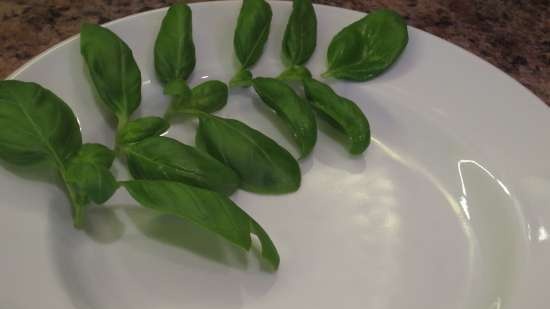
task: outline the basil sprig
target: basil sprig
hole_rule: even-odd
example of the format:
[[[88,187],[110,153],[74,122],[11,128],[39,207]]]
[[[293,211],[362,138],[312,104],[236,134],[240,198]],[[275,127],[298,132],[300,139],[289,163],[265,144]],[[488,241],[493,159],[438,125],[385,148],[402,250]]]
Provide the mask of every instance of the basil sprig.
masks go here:
[[[93,144],[82,144],[82,138],[79,125],[73,112],[65,102],[50,91],[35,83],[24,82],[15,80],[0,81],[0,159],[18,166],[28,166],[40,164],[45,164],[56,170],[66,190],[71,203],[75,227],[83,228],[85,220],[85,209],[90,201],[101,203],[108,199],[114,192],[118,186],[108,169],[111,165],[113,156],[112,152],[104,146]]]

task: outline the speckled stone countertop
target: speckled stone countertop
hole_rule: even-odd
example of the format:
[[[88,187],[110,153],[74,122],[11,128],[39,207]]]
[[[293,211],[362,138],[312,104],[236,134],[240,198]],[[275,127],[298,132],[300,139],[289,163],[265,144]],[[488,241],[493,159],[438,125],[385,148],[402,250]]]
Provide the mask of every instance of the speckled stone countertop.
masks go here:
[[[315,2],[367,12],[375,8],[386,7],[397,11],[405,17],[409,24],[443,38],[460,46],[483,58],[503,70],[530,89],[550,106],[550,0],[370,0],[314,0]],[[6,77],[10,73],[37,54],[77,32],[82,21],[101,23],[139,12],[170,5],[178,0],[0,0],[0,78]]]

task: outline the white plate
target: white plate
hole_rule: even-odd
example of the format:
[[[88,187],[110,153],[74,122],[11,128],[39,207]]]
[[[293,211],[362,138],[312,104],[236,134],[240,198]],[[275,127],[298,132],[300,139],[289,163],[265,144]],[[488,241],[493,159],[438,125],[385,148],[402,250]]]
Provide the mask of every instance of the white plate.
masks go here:
[[[273,197],[238,192],[233,199],[268,229],[283,258],[280,270],[274,274],[262,270],[255,252],[245,254],[215,236],[185,222],[137,208],[124,192],[119,192],[105,207],[90,210],[90,226],[86,233],[72,229],[68,203],[62,191],[32,174],[0,168],[0,308],[96,309],[241,308],[452,309],[545,308],[550,282],[550,251],[547,228],[550,223],[550,112],[540,100],[505,74],[467,52],[417,29],[409,28],[410,42],[399,62],[383,76],[365,83],[333,82],[334,89],[359,103],[371,121],[375,139],[365,155],[353,158],[323,129],[313,155],[301,163],[304,183],[297,194]],[[86,142],[113,143],[113,132],[87,81],[79,49],[77,36],[50,49],[10,77],[40,83],[62,97],[78,115]],[[236,68],[231,45],[239,1],[192,4],[198,61],[191,83],[213,78],[227,81]],[[167,105],[153,69],[153,42],[165,10],[157,10],[118,20],[107,25],[130,44],[143,75],[143,100],[138,115],[162,114]],[[221,115],[240,118],[295,151],[293,144],[278,129],[277,121],[249,91],[235,91]],[[325,51],[331,37],[346,24],[362,17],[363,13],[316,5],[319,23],[318,49],[308,65],[317,76],[324,68]],[[274,2],[272,32],[264,55],[253,73],[271,76],[281,72],[280,49],[283,30],[290,11],[290,3]],[[169,134],[187,143],[193,142],[194,123],[175,126]],[[127,176],[119,165],[116,172],[121,180]]]

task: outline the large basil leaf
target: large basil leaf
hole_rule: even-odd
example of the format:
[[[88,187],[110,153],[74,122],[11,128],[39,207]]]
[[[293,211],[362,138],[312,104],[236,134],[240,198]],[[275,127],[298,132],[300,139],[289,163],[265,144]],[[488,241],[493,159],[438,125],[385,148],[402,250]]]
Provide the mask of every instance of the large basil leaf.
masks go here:
[[[71,109],[58,97],[50,91],[37,84],[13,80],[0,81],[0,158],[13,164],[27,165],[47,160],[55,164],[58,168],[62,167],[64,162],[73,154],[77,152],[82,143],[82,139],[79,125]]]
[[[291,67],[305,64],[309,59],[315,50],[317,35],[317,21],[314,9],[311,0],[293,0],[293,9],[286,28],[283,40],[282,50],[283,60]]]
[[[111,166],[115,156],[114,152],[103,145],[97,144],[84,144],[76,155],[70,158],[66,165],[65,181],[72,186],[80,204],[84,205],[88,204],[90,200],[99,204],[103,203],[109,199],[114,193],[119,186],[109,169]]]
[[[178,182],[164,181],[139,180],[124,182],[123,185],[134,199],[144,207],[168,214],[174,215],[194,223],[217,234],[246,250],[251,249],[251,240],[250,233],[254,233],[259,239],[262,246],[262,255],[276,270],[280,260],[276,249],[268,235],[256,222],[227,197],[215,192],[187,185]]]
[[[257,78],[253,80],[253,85],[256,91],[266,105],[275,110],[279,117],[283,119],[292,131],[292,134],[299,146],[302,159],[312,151],[317,139],[317,126],[314,114],[307,102],[295,93],[293,89],[284,82],[271,78]]]
[[[160,81],[165,84],[177,79],[180,80],[186,80],[193,70],[196,62],[195,49],[192,32],[192,12],[188,5],[184,3],[176,3],[170,7],[165,16],[156,39],[154,51],[155,61],[155,68]]]
[[[190,96],[182,95],[175,96],[170,108],[168,114],[172,114],[191,109],[192,110],[197,110],[210,113],[220,110],[226,105],[228,97],[228,88],[226,84],[217,80],[210,80],[196,86],[191,90]]]
[[[248,74],[246,70],[255,64],[261,56],[266,42],[269,35],[272,16],[272,11],[270,5],[264,0],[244,0],[239,14],[234,36],[234,48],[236,56],[240,63],[242,69],[232,81],[232,85],[242,81]]]
[[[226,195],[232,194],[239,187],[239,178],[235,172],[210,156],[194,148],[167,137],[152,137],[124,147],[124,150],[127,155],[128,163],[128,167],[133,177],[137,179],[164,180],[169,180],[178,181],[219,192]]]
[[[393,11],[384,9],[373,11],[360,20],[355,22],[341,30],[332,40],[329,46],[327,55],[328,71],[322,75],[326,77],[334,77],[340,79],[358,81],[365,81],[374,78],[385,71],[398,59],[408,42],[407,26],[402,17]]]
[[[200,119],[196,137],[197,146],[205,150],[213,156],[237,172],[241,180],[241,187],[246,190],[259,193],[278,194],[296,191],[300,187],[301,178],[299,165],[292,155],[274,141],[260,132],[237,120],[231,119],[226,119],[206,114],[200,114]]]
[[[336,124],[335,127],[347,135],[350,153],[355,154],[359,154],[365,151],[370,142],[370,131],[369,124],[367,119],[359,107],[352,101],[338,95],[326,84],[310,78],[303,81],[306,95],[314,107],[320,114],[329,119],[331,124]]]
[[[165,119],[158,117],[151,116],[141,118],[128,122],[118,133],[118,144],[127,144],[139,141],[149,137],[156,136],[160,135],[167,131],[169,127],[169,123]]]
[[[110,30],[97,25],[89,24],[83,24],[81,28],[80,45],[81,43],[81,53],[87,65],[92,80],[99,95],[103,101],[112,111],[116,116],[119,124],[125,124],[131,114],[139,106],[141,99],[141,74],[130,48],[115,34]]]

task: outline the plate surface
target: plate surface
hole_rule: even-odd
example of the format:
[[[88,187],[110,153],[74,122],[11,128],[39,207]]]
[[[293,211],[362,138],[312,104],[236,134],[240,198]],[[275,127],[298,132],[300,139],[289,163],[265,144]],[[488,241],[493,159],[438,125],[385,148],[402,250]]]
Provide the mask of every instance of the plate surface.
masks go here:
[[[373,143],[364,156],[350,157],[342,146],[331,138],[333,132],[322,124],[318,144],[311,157],[301,162],[304,183],[298,193],[282,196],[261,196],[240,191],[232,198],[265,227],[277,245],[283,262],[277,274],[264,271],[255,251],[247,254],[191,224],[136,207],[122,190],[103,207],[91,208],[86,233],[72,229],[68,203],[62,191],[39,176],[4,165],[0,170],[0,308],[110,309],[133,308],[242,308],[451,309],[545,308],[550,280],[550,251],[547,228],[550,223],[550,112],[544,104],[521,85],[482,60],[457,47],[416,29],[409,28],[410,42],[399,62],[380,78],[364,83],[331,82],[337,92],[356,101],[368,116],[374,133]],[[87,80],[76,37],[49,49],[10,77],[40,83],[62,97],[76,112],[86,141],[113,144],[113,130],[108,114],[104,112]],[[232,51],[232,37],[240,2],[227,1],[192,4],[194,34],[198,59],[190,84],[209,79],[228,80],[237,68]],[[137,115],[163,114],[168,102],[155,76],[153,64],[153,43],[165,10],[157,10],[125,18],[108,24],[133,50],[143,76],[143,102]],[[275,117],[261,105],[253,92],[239,89],[231,93],[230,102],[219,114],[240,119],[269,135],[296,154],[296,150]],[[323,71],[325,50],[332,36],[347,24],[362,17],[362,13],[324,6],[315,6],[319,22],[318,48],[309,66],[316,76]],[[254,70],[255,75],[273,76],[281,72],[280,51],[282,36],[291,7],[289,2],[271,2],[274,14],[271,35],[264,55]],[[192,145],[195,122],[175,125],[168,134]],[[115,169],[119,180],[128,177],[120,163]]]

